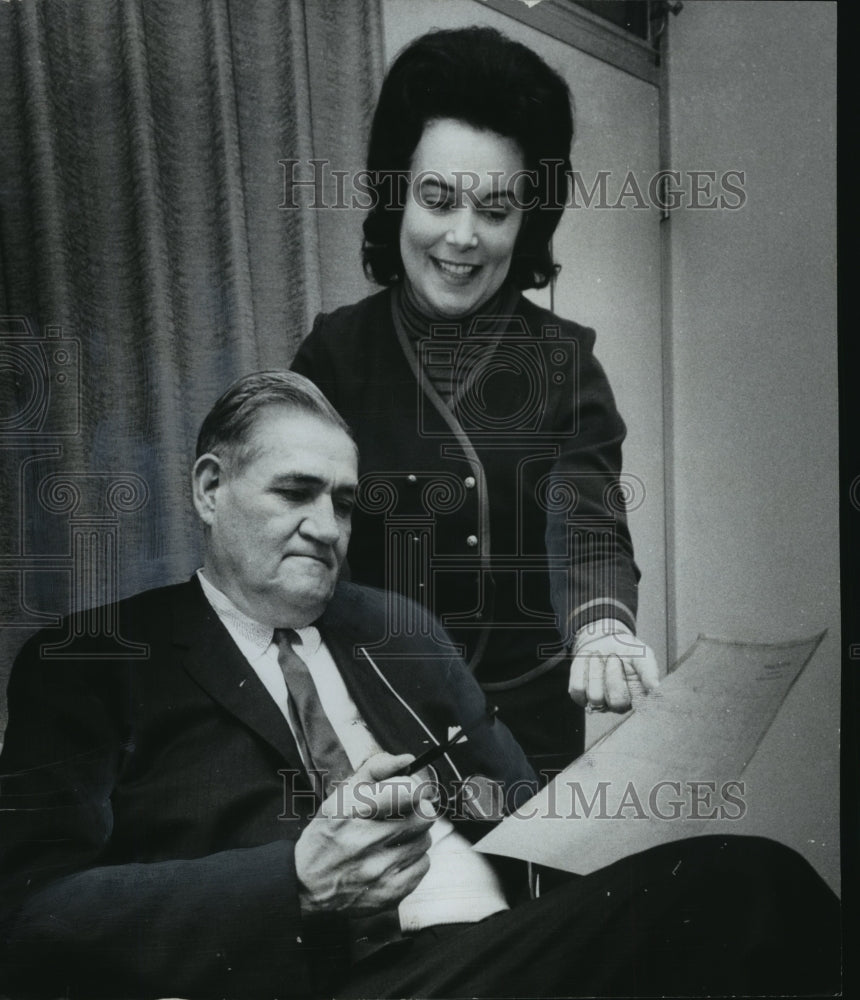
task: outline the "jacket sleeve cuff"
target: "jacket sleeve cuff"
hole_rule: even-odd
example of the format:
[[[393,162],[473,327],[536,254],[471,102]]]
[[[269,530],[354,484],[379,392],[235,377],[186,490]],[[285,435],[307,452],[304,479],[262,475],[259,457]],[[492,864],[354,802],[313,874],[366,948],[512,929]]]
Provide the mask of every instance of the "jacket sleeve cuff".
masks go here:
[[[607,597],[594,599],[576,607],[570,617],[568,635],[575,634],[574,646],[578,638],[578,634],[585,628],[596,622],[611,620],[619,624],[613,631],[627,631],[635,634],[636,628],[636,620],[634,612],[624,603],[614,598]]]

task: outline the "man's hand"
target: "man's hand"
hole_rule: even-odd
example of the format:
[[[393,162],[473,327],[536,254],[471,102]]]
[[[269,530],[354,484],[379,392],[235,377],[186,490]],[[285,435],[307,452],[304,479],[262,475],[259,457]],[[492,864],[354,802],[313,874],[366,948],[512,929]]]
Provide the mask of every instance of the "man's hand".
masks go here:
[[[434,790],[430,784],[398,773],[415,758],[411,755],[394,756],[382,752],[369,759],[343,787],[332,792],[296,843],[295,858],[303,914],[337,912],[355,916],[366,916],[395,906],[417,886],[429,868],[430,828],[435,821]]]
[[[635,636],[621,623],[608,618],[589,624],[578,632],[574,648],[569,681],[569,693],[572,699],[588,711],[602,711],[625,712],[631,708],[634,696],[640,692],[649,692],[659,684],[660,675],[655,653]]]

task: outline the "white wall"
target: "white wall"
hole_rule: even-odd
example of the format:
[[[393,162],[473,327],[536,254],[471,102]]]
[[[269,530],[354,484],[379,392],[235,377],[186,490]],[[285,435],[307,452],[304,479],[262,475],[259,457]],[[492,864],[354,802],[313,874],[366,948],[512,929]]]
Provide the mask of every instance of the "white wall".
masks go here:
[[[671,217],[670,351],[672,376],[670,457],[671,481],[670,643],[681,653],[699,632],[750,640],[776,640],[830,631],[747,772],[755,814],[750,823],[802,850],[835,885],[838,878],[839,560],[838,536],[837,361],[835,282],[835,2],[688,2],[670,25],[669,77],[671,158],[674,169],[745,170],[747,202],[740,211],[678,210]]]

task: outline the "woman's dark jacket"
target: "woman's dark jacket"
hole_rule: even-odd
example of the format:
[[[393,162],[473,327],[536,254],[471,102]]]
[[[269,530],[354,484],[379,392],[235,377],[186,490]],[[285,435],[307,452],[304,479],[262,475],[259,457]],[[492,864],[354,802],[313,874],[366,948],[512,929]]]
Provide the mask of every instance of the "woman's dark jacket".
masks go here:
[[[482,683],[505,682],[542,669],[567,654],[575,631],[588,621],[613,616],[634,628],[638,577],[625,515],[625,484],[619,480],[625,426],[617,411],[608,381],[593,353],[595,332],[541,309],[520,295],[514,315],[487,323],[478,318],[465,331],[455,322],[434,328],[416,351],[392,316],[391,291],[387,290],[318,318],[292,365],[320,387],[353,430],[360,454],[360,488],[348,558],[351,579],[407,594],[438,613]],[[435,390],[449,374],[462,390],[451,411]],[[414,623],[391,619],[389,635],[412,628]],[[377,649],[384,654],[384,634]]]

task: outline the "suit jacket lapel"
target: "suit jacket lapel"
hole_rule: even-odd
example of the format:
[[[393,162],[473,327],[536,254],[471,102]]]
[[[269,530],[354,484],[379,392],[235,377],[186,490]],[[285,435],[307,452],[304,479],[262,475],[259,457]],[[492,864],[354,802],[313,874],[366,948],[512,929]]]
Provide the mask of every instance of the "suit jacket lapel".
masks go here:
[[[300,755],[288,724],[254,670],[247,661],[206,599],[197,580],[193,578],[179,596],[173,608],[173,643],[180,648],[180,656],[186,670],[205,692],[246,726],[277,750],[286,761],[298,770],[303,770]]]
[[[357,622],[355,616],[341,615],[337,594],[324,614],[316,624],[342,676],[348,691],[366,724],[383,750],[394,754],[409,753],[417,755],[430,747],[432,742],[418,717],[415,713],[413,693],[401,682],[410,675],[409,671],[385,668],[389,665],[384,662],[377,665],[385,680],[381,680],[370,661],[360,651],[360,647],[367,642],[367,632]]]
[[[177,595],[171,609],[173,620],[172,638],[184,668],[207,695],[276,750],[293,769],[305,774],[300,754],[289,726],[256,673],[239,650],[204,595],[198,581],[194,578]],[[373,666],[358,650],[367,640],[366,624],[356,614],[341,614],[337,595],[316,624],[362,717],[382,748],[391,753],[409,752],[417,755],[433,743],[414,713],[413,692],[402,681],[410,677],[411,671],[388,670],[385,661],[377,665],[388,682],[382,681]]]
[[[356,655],[360,637],[344,626],[334,627],[327,621],[319,621],[317,625],[349,692],[362,718],[382,748],[391,753],[401,753],[404,736],[402,726],[397,725],[399,713],[392,713],[392,703],[394,699],[383,690],[379,679],[366,659],[360,655]]]

